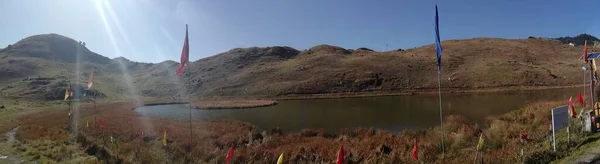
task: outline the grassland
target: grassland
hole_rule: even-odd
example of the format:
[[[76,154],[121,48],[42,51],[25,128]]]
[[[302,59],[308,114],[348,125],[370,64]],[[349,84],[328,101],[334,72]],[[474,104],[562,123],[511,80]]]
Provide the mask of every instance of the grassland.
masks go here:
[[[418,131],[406,131],[395,133],[383,130],[363,128],[343,130],[337,133],[329,133],[315,129],[308,129],[297,132],[280,132],[267,129],[259,129],[250,124],[231,120],[225,120],[193,123],[194,139],[191,158],[188,153],[189,146],[189,124],[182,122],[142,116],[128,109],[136,105],[132,103],[112,103],[98,106],[98,110],[94,112],[89,104],[82,105],[78,121],[80,138],[85,137],[85,150],[74,150],[73,154],[81,154],[79,159],[90,159],[85,151],[95,150],[92,154],[101,148],[111,152],[111,156],[104,155],[101,159],[118,157],[127,162],[150,163],[181,162],[210,163],[223,162],[229,144],[236,145],[235,163],[273,163],[281,152],[285,152],[287,163],[299,163],[332,162],[335,158],[337,148],[343,145],[347,152],[346,157],[348,163],[442,163],[460,163],[473,160],[476,142],[481,131],[485,136],[485,161],[492,163],[516,163],[519,159],[517,152],[524,146],[527,163],[542,163],[568,161],[581,154],[587,148],[598,144],[600,136],[576,131],[571,134],[571,143],[567,148],[565,131],[558,136],[559,146],[557,152],[552,152],[548,137],[549,109],[560,105],[564,102],[538,102],[501,116],[488,118],[485,124],[479,125],[459,116],[448,116],[444,121],[446,154],[443,160],[439,148],[439,127]],[[62,147],[54,144],[73,141],[66,130],[67,120],[65,107],[20,117],[16,122],[21,126],[17,134],[19,140],[25,144],[10,145],[11,151],[20,152],[29,160],[35,160],[39,157],[26,155],[28,152],[39,151],[40,159],[56,162],[65,161],[65,156],[40,153],[51,147]],[[101,129],[85,128],[85,122],[93,120],[94,113],[104,120],[105,127]],[[420,161],[416,161],[410,158],[414,138],[419,139]],[[519,130],[525,130],[529,135],[529,140],[523,145],[519,140]],[[168,133],[168,146],[163,147],[161,142],[164,130]],[[143,130],[144,138],[138,137]]]

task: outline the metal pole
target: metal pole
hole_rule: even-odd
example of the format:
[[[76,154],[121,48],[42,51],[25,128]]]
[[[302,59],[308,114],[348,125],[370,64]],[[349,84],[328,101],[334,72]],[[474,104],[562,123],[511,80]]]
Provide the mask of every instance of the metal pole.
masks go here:
[[[586,77],[585,79],[585,74],[586,70],[585,69],[581,70],[583,71],[583,95],[586,95],[586,86],[585,83],[586,85],[585,81]],[[584,66],[585,68],[585,65]],[[585,101],[585,98],[584,99]]]
[[[552,112],[552,139],[553,151],[556,152],[556,141],[555,134],[554,115],[554,110],[552,110],[551,114]]]
[[[570,142],[570,128],[568,125],[567,130],[567,134],[568,132],[567,139],[567,148]],[[570,123],[569,124],[570,126]]]
[[[445,156],[444,143],[444,138],[443,115],[442,106],[441,89],[441,82],[440,73],[438,70],[438,88],[439,106],[440,119],[441,129],[441,140],[442,158],[446,157]]]
[[[192,120],[191,112],[192,108],[191,98],[189,88],[191,88],[191,81],[190,83],[191,77],[191,72],[190,65],[189,61],[187,65],[188,69],[188,74],[189,72],[188,79],[188,96],[188,100],[189,118],[189,122],[190,140],[190,159],[191,157],[192,146],[193,140],[192,123],[191,119]]]
[[[191,161],[192,155],[193,136],[192,123],[192,117],[191,112],[192,108],[191,97],[191,92],[189,89],[191,89],[191,77],[192,77],[191,65],[189,57],[189,45],[188,30],[188,26],[186,23],[186,39],[185,41],[187,45],[187,58],[185,62],[187,62],[188,76],[188,81],[187,79],[188,86],[188,90],[187,88],[186,90],[188,94],[188,101],[189,117],[189,121],[190,141],[190,149],[189,151],[190,159]]]
[[[94,92],[93,95],[94,111],[94,125],[96,124],[97,118],[97,112],[96,99],[95,101],[96,97],[96,92]],[[95,87],[93,80],[92,81],[91,80],[92,84],[91,90],[93,90]],[[92,75],[94,71],[94,70],[92,67]]]
[[[590,100],[591,106],[593,109],[594,105],[594,88],[593,90],[594,84],[594,79],[593,75],[595,71],[591,65],[590,63],[591,72],[590,75],[590,81],[591,79],[590,86]]]

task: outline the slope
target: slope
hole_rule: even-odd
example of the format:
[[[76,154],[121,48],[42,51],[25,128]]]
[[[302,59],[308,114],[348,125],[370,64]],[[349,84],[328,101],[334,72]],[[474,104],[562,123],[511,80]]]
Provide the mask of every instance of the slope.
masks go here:
[[[92,52],[73,39],[54,34],[45,34],[26,38],[0,51],[0,97],[15,98],[53,100],[61,99],[69,79],[81,92],[91,69],[95,72],[95,92],[110,99],[155,97],[179,99],[177,95],[182,95],[184,88],[189,88],[196,97],[279,97],[283,96],[340,93],[362,93],[366,92],[385,93],[433,91],[437,88],[437,73],[433,45],[428,45],[412,49],[378,52],[364,48],[354,50],[328,45],[319,45],[303,51],[281,46],[258,48],[238,48],[193,62],[185,73],[184,78],[177,78],[174,73],[179,64],[173,61],[167,61],[155,64],[134,62],[121,57],[112,60]],[[581,81],[581,62],[577,60],[581,52],[581,47],[572,47],[553,40],[531,38],[523,39],[476,38],[472,39],[442,41],[444,51],[442,63],[442,85],[444,90],[475,90],[495,88],[507,88],[559,86],[578,85]],[[184,86],[182,82],[191,81],[191,86]]]
[[[334,46],[320,45],[304,51],[294,51],[290,48],[280,47],[237,49],[194,62],[194,79],[198,81],[193,88],[196,94],[203,96],[252,95],[277,96],[295,94],[311,94],[357,92],[409,92],[434,90],[437,86],[436,68],[434,47],[430,45],[404,51],[377,52],[365,50],[349,50]],[[565,45],[550,40],[536,39],[513,40],[490,38],[477,38],[473,39],[443,41],[444,49],[442,73],[443,87],[447,90],[460,90],[523,86],[535,87],[544,86],[558,86],[575,85],[581,83],[581,62],[576,60],[582,49]],[[286,49],[287,54],[275,53],[283,51],[279,49]]]

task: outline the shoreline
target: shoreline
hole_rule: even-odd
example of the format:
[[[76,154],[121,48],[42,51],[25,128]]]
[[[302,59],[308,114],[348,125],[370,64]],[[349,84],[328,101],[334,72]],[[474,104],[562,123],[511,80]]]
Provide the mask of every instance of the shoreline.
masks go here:
[[[322,99],[354,98],[374,97],[395,96],[418,95],[422,95],[437,94],[437,91],[427,90],[407,90],[399,92],[354,92],[336,93],[314,94],[297,94],[285,95],[278,97],[224,97],[208,98],[192,101],[192,105],[193,109],[204,110],[236,109],[246,109],[263,107],[274,106],[278,104],[278,101],[287,100],[299,100]],[[442,90],[442,93],[447,94],[455,95],[479,93],[500,92],[523,91],[572,88],[583,87],[583,85],[574,85],[570,86],[553,86],[531,87],[507,87],[487,88],[481,89],[461,90],[457,88]],[[148,106],[165,105],[181,104],[187,107],[188,102],[162,100],[164,99],[159,99],[138,106],[134,106],[131,110],[140,107]]]
[[[334,93],[312,94],[295,94],[285,95],[278,97],[264,97],[267,98],[277,100],[296,100],[319,99],[325,99],[348,98],[373,97],[388,96],[422,95],[437,94],[437,89],[420,89],[416,90],[408,90],[396,92],[387,92],[383,91],[373,92],[354,92]],[[466,94],[475,93],[498,92],[523,91],[537,90],[556,89],[574,88],[579,87],[583,87],[583,85],[571,85],[569,86],[526,86],[504,87],[490,87],[478,89],[472,89],[462,90],[459,88],[452,88],[444,90],[443,87],[441,92],[444,94]]]
[[[274,100],[258,99],[232,99],[228,100],[222,99],[216,99],[214,100],[197,100],[192,102],[192,108],[200,110],[208,110],[231,109],[245,109],[263,107],[273,106],[278,104],[278,101]],[[170,105],[179,104],[188,107],[188,102],[162,102],[158,101],[160,102],[147,103],[137,106],[132,107],[131,110],[133,110],[139,107],[151,106],[166,105]]]

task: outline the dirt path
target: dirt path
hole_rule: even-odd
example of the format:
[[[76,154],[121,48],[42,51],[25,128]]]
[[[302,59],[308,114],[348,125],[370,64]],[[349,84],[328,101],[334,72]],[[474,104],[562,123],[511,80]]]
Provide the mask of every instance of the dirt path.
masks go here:
[[[17,130],[21,127],[19,126],[18,126],[14,128],[10,131],[5,134],[7,144],[8,143],[12,143],[16,141],[16,134]]]
[[[592,148],[585,152],[587,153],[577,158],[577,159],[571,162],[574,164],[585,164],[592,163],[596,164],[600,163],[600,147],[595,147],[597,148]]]
[[[16,133],[20,126],[17,126],[10,131],[5,134],[5,142],[1,143],[0,144],[0,163],[5,163],[3,162],[12,163],[22,163],[25,161],[21,157],[15,154],[10,152],[9,150],[12,144],[17,141],[16,137]]]

